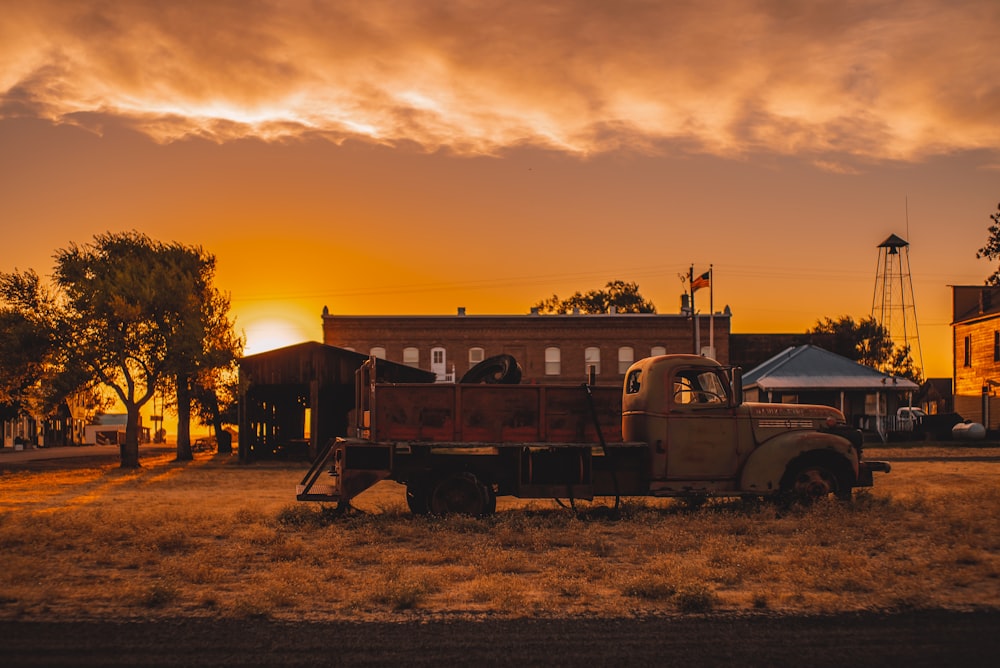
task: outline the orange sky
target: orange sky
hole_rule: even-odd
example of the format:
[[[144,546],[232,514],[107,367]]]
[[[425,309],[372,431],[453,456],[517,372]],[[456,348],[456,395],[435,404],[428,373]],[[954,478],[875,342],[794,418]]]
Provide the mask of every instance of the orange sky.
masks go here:
[[[54,251],[106,231],[137,229],[161,240],[201,245],[218,257],[217,285],[229,293],[251,351],[321,337],[320,310],[344,314],[502,313],[523,313],[541,297],[597,288],[614,279],[636,281],[661,312],[677,311],[681,273],[715,264],[715,307],[731,306],[734,332],[802,332],[825,316],[866,316],[872,309],[878,243],[894,232],[911,241],[910,259],[925,368],[929,376],[951,376],[949,284],[979,284],[994,268],[975,257],[1000,198],[1000,64],[994,38],[1000,31],[1000,4],[994,0],[637,2],[448,2],[142,1],[118,2],[38,0],[7,4],[0,15],[0,216],[4,232],[0,268],[51,272]]]

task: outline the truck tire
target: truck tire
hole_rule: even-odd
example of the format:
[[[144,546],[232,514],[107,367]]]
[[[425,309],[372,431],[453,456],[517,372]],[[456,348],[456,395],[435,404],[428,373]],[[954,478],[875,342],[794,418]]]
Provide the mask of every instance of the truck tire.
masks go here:
[[[447,475],[440,479],[433,487],[429,496],[428,503],[429,511],[436,515],[460,514],[479,517],[491,514],[495,509],[495,497],[489,487],[478,480],[474,474],[465,472]]]
[[[793,501],[807,504],[832,494],[843,500],[850,499],[852,487],[850,477],[844,473],[844,465],[830,457],[811,457],[792,461],[781,482],[780,488],[783,495]]]
[[[516,359],[507,353],[487,358],[474,366],[460,379],[459,384],[519,384],[522,376],[522,370]]]

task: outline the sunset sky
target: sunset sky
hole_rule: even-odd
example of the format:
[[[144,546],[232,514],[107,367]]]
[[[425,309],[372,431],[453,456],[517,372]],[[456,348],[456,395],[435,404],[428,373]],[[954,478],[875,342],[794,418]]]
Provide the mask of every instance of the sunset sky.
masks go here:
[[[950,284],[981,284],[995,267],[975,257],[1000,200],[1000,5],[996,0],[793,0],[512,2],[508,0],[320,1],[0,0],[0,270],[52,271],[54,251],[106,231],[139,230],[158,240],[200,245],[218,257],[217,286],[228,292],[250,353],[303,340],[322,340],[320,313],[352,314],[490,314],[524,313],[539,299],[602,287],[609,280],[635,281],[662,313],[677,312],[682,285],[677,275],[715,265],[715,308],[731,307],[733,332],[804,332],[822,318],[871,313],[879,243],[892,232],[907,239],[925,369],[930,376],[951,376]]]

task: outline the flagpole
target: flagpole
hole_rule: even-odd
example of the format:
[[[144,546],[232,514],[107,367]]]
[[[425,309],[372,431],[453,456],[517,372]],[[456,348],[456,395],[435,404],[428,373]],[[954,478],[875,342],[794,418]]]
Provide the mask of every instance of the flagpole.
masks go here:
[[[694,295],[695,293],[695,289],[693,285],[694,279],[694,265],[692,264],[689,269],[688,281],[690,298],[690,308],[692,323],[692,343],[694,351],[694,354],[698,354],[697,316],[696,316]]]
[[[713,265],[710,264],[709,274],[710,300],[710,322],[709,345],[713,358],[716,358],[716,355],[714,343],[714,274]]]

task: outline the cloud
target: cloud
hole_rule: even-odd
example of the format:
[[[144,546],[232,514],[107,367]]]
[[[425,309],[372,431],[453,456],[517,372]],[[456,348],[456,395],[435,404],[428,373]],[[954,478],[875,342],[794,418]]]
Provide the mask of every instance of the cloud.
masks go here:
[[[271,139],[316,135],[338,142],[352,137],[387,143],[415,142],[429,150],[446,149],[462,154],[494,153],[513,146],[532,145],[583,155],[624,148],[647,152],[681,150],[736,156],[751,151],[811,155],[817,164],[834,164],[833,155],[880,159],[912,159],[951,151],[1000,148],[1000,64],[992,41],[1000,26],[1000,5],[993,0],[773,0],[657,3],[639,0],[511,3],[499,0],[397,2],[240,0],[221,2],[134,0],[127,2],[37,0],[6,8],[0,32],[0,117],[31,116],[86,125],[103,116],[127,123],[161,142],[194,135],[221,142],[249,136]]]

